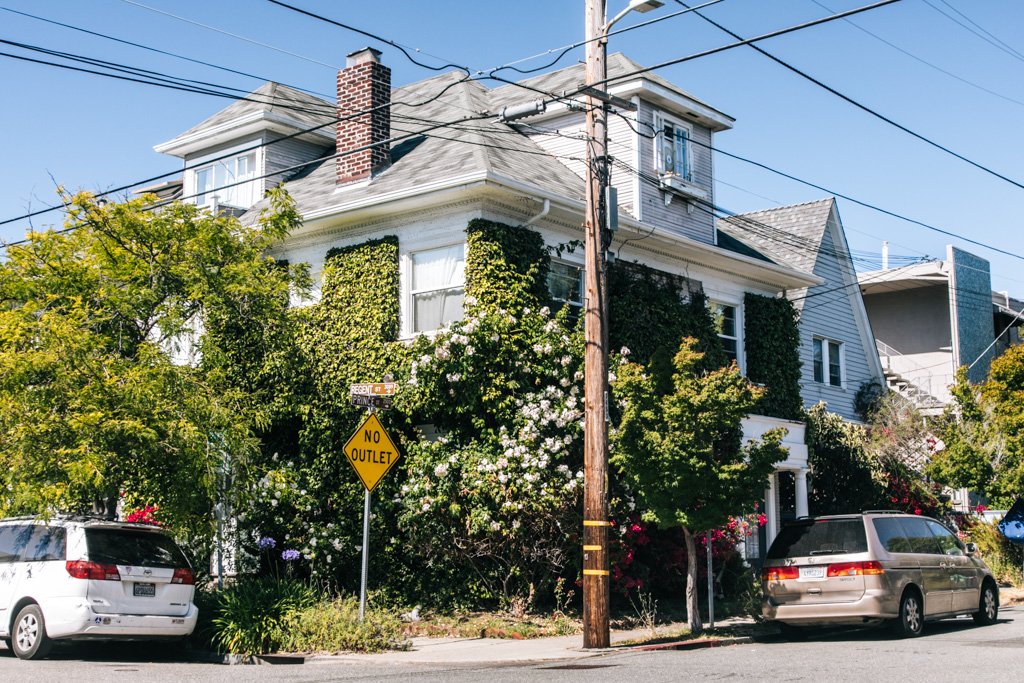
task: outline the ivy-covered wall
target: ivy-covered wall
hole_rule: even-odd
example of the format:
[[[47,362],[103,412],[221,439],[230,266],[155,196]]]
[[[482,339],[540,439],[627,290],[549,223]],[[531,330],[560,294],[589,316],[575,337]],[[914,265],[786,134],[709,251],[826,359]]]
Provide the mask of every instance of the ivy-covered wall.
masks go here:
[[[608,280],[610,298],[609,325],[610,347],[615,351],[627,346],[631,353],[631,359],[643,364],[653,363],[660,378],[665,379],[658,387],[668,391],[672,368],[672,360],[679,348],[681,339],[688,336],[698,339],[698,350],[705,354],[698,371],[709,370],[725,366],[727,362],[706,298],[699,283],[636,263],[618,261],[609,267]]]
[[[756,412],[764,415],[793,420],[801,419],[803,412],[800,391],[800,375],[798,313],[790,300],[747,293],[744,300],[744,337],[748,380],[766,386],[767,392],[760,402]]]
[[[497,310],[516,311],[526,307],[537,307],[551,302],[547,284],[550,259],[542,237],[537,233],[524,227],[515,227],[482,219],[473,219],[467,226],[466,291],[479,305]]]

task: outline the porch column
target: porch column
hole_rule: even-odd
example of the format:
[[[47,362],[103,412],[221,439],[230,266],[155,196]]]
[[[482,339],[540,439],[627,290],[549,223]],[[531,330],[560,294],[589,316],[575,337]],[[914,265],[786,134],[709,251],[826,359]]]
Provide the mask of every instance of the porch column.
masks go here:
[[[768,486],[765,496],[767,522],[766,527],[766,546],[770,546],[778,532],[779,525],[778,515],[777,492],[777,480],[776,473],[772,473],[769,477]]]
[[[808,516],[807,469],[798,469],[794,470],[795,484],[795,511],[797,517]]]

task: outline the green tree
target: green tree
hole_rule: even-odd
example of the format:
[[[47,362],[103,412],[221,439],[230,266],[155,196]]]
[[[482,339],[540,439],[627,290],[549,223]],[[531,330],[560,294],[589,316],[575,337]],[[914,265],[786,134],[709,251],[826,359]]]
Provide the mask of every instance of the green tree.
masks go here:
[[[862,427],[848,423],[837,414],[828,412],[826,404],[820,403],[806,412],[808,455],[808,462],[810,469],[809,512],[814,515],[847,513],[872,508],[881,497],[881,487],[873,475],[872,462],[865,453],[864,446],[866,436]]]
[[[955,488],[965,487],[977,492],[989,493],[995,473],[993,464],[996,460],[996,453],[1002,449],[1002,440],[996,416],[992,412],[991,407],[983,398],[979,387],[973,385],[967,380],[966,367],[961,367],[957,373],[956,382],[950,389],[955,402],[945,412],[941,436],[945,447],[933,455],[925,472],[937,481]]]
[[[694,532],[723,526],[737,510],[760,498],[769,475],[788,452],[780,445],[785,430],[773,430],[765,434],[761,442],[742,444],[741,419],[753,409],[764,392],[742,377],[735,365],[708,372],[696,372],[703,358],[692,338],[684,338],[674,359],[673,387],[670,393],[658,395],[651,372],[638,364],[626,363],[618,366],[614,388],[623,410],[622,420],[613,437],[612,462],[633,491],[644,519],[665,528],[682,527],[688,558],[686,596],[689,626],[694,634],[703,630],[697,602],[697,570]]]
[[[291,284],[305,284],[304,269],[281,269],[265,254],[268,247],[298,225],[298,216],[287,194],[274,192],[271,207],[255,229],[243,228],[237,220],[184,204],[159,205],[153,196],[102,205],[87,193],[64,197],[68,217],[63,230],[29,234],[26,243],[10,247],[0,269],[0,471],[0,514],[95,510],[111,512],[119,494],[125,495],[125,505],[157,504],[162,518],[182,531],[208,533],[210,508],[222,455],[231,452],[239,463],[255,446],[251,427],[260,418],[254,402],[217,369],[233,341],[209,331],[226,319],[249,330],[250,354],[264,347],[263,337],[285,313]],[[183,361],[194,351],[203,356],[202,367]]]

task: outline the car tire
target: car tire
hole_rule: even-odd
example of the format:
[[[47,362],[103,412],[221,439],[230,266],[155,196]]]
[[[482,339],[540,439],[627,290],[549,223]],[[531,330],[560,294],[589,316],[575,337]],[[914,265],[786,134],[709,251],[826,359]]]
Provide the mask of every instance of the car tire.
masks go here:
[[[973,614],[974,621],[979,625],[990,625],[996,623],[998,616],[998,594],[996,588],[991,582],[988,581],[983,584],[979,600],[979,610]]]
[[[923,603],[920,593],[912,589],[904,592],[900,602],[899,615],[893,624],[893,628],[897,635],[904,637],[918,637],[923,633],[924,619]]]
[[[37,604],[30,604],[21,609],[15,620],[11,641],[11,647],[14,653],[19,659],[32,660],[45,658],[51,650],[53,641],[46,635],[45,622],[41,611]]]

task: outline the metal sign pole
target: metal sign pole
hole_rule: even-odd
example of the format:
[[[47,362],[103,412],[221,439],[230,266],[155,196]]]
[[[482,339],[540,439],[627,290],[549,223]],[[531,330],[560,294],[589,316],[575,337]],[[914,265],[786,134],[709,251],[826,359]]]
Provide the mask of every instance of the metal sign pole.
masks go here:
[[[371,493],[368,487],[365,491],[364,506],[363,535],[363,541],[361,569],[359,619],[360,624],[364,621],[366,601],[368,568],[369,540],[369,529],[371,505]],[[374,414],[374,409],[371,405],[366,412],[370,415]]]
[[[706,551],[708,594],[709,629],[714,629],[714,586],[713,567],[712,544],[712,530],[706,531]]]
[[[367,586],[369,543],[369,527],[371,503],[371,493],[366,489],[364,503],[363,540],[361,576],[359,613],[359,620],[361,624],[364,620],[366,602]]]

